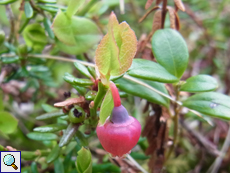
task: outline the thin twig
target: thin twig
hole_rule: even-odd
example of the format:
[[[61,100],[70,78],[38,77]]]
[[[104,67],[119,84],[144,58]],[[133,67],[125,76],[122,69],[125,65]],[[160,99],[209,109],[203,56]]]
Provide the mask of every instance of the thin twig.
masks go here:
[[[142,166],[141,166],[129,155],[127,155],[127,158],[140,170],[144,173],[149,173],[147,171],[142,168]]]
[[[224,157],[225,156],[230,145],[230,127],[229,127],[226,139],[225,140],[222,148],[220,152],[220,154],[215,160],[213,164],[212,164],[207,172],[208,173],[217,173],[219,169],[219,168],[221,165],[221,163]]]
[[[220,154],[220,150],[219,152],[214,144],[213,144],[203,136],[199,133],[191,128],[189,126],[185,121],[181,120],[179,121],[181,125],[191,136],[195,138],[198,143],[205,149],[205,151],[214,156],[219,156]]]
[[[178,136],[178,132],[179,128],[178,130],[179,126],[178,125],[179,115],[181,108],[178,104],[175,104],[174,106],[174,110],[175,114],[173,119],[174,123],[174,131],[173,140],[173,144],[170,149],[166,157],[166,160],[168,160],[170,156],[174,149],[175,149]],[[179,88],[178,84],[175,88],[176,94],[176,98],[177,102],[179,99],[179,95],[180,93]]]
[[[77,62],[82,64],[86,66],[96,67],[95,66],[95,64],[82,61],[79,60],[66,58],[58,56],[47,55],[33,54],[29,54],[28,57],[36,58],[40,58],[51,59],[63,61],[72,62]]]
[[[12,43],[14,37],[15,31],[15,24],[14,17],[10,4],[8,4],[4,7],[6,8],[6,13],[9,19],[10,23],[10,32],[9,39],[9,43]]]

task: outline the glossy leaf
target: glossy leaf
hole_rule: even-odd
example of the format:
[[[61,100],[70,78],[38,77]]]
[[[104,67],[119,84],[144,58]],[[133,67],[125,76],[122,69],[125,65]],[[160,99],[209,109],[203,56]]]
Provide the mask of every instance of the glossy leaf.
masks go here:
[[[68,144],[71,140],[74,135],[78,129],[78,125],[74,124],[69,124],[68,128],[66,129],[59,143],[59,147],[62,147]]]
[[[17,129],[18,121],[14,116],[9,113],[5,111],[0,111],[0,117],[1,115],[0,122],[0,131],[4,133],[5,134],[10,134],[12,133]]]
[[[92,173],[92,158],[91,154],[89,150],[83,147],[82,147],[80,151],[78,151],[78,157],[77,155],[76,165],[78,173]]]
[[[47,125],[34,128],[33,131],[40,132],[54,132],[59,131],[66,128],[67,126],[63,124],[49,124],[51,125]]]
[[[164,106],[169,107],[169,100],[166,98],[147,88],[146,87],[128,79],[122,78],[119,79],[114,82],[119,85],[117,87],[123,91],[129,94],[143,98],[149,101],[150,102],[156,103]],[[166,94],[168,94],[164,84],[157,82],[138,79],[138,80],[143,82],[156,89]]]
[[[182,91],[193,92],[201,92],[212,91],[216,89],[217,89],[218,85],[217,81],[212,77],[208,75],[196,75],[198,76],[194,76],[187,79],[185,83],[181,86],[180,90]]]
[[[64,116],[65,115],[62,110],[60,110],[58,111],[52,112],[40,115],[41,116],[36,117],[36,120],[44,120],[48,119],[55,118],[62,116]]]
[[[112,94],[110,89],[109,88],[101,105],[101,106],[99,118],[100,124],[104,124],[105,120],[109,117],[114,107],[114,104]]]
[[[97,94],[97,93],[98,92],[94,91],[91,90],[87,92],[85,96],[85,98],[86,100],[93,101],[95,98]]]
[[[86,86],[89,86],[94,84],[94,82],[92,80],[88,79],[77,78],[74,80],[74,84],[75,84],[79,86],[84,86],[82,87]]]
[[[108,32],[103,38],[97,48],[96,53],[95,59],[96,65],[101,74],[105,76],[110,76],[110,75],[114,76],[118,76],[122,74],[127,71],[130,66],[131,66],[132,60],[134,58],[137,48],[137,40],[134,32],[125,21],[120,24],[118,22],[115,14],[112,12],[109,19]]]
[[[52,162],[56,159],[57,159],[61,150],[61,149],[57,144],[51,151],[49,155],[48,155],[46,159],[47,163],[51,163]]]
[[[33,140],[43,141],[50,140],[57,140],[58,138],[59,137],[55,134],[51,133],[45,133],[35,132],[31,132],[27,134],[27,137]]]
[[[71,18],[67,17],[67,15],[60,10],[54,20],[52,27],[54,33],[61,42],[58,42],[57,44],[61,50],[67,53],[74,54],[79,54],[84,52],[93,47],[101,38],[97,25],[93,22],[87,18],[74,16]]]
[[[91,77],[91,76],[87,68],[83,65],[77,62],[74,62],[74,65],[81,74],[89,78]]]
[[[29,1],[26,1],[24,5],[24,8],[25,14],[27,18],[31,18],[33,15],[33,9],[30,4]]]
[[[150,80],[167,83],[173,83],[178,81],[179,79],[171,74],[163,67],[157,63],[155,63],[155,62],[143,59],[134,59],[131,67],[127,72],[129,75],[135,77],[143,79]]]
[[[184,106],[202,113],[209,116],[216,118],[222,118],[220,119],[230,120],[230,97],[216,92],[208,92],[204,93],[201,93],[193,95],[183,102],[183,106]]]
[[[182,36],[176,30],[170,29],[163,29],[156,31],[152,38],[152,45],[153,53],[158,63],[166,69],[170,73],[180,79],[188,65],[188,56],[189,58],[188,50],[187,46]]]
[[[86,0],[69,0],[68,7],[66,13],[69,17],[73,17],[71,16],[73,15],[77,12],[80,7],[84,2]]]

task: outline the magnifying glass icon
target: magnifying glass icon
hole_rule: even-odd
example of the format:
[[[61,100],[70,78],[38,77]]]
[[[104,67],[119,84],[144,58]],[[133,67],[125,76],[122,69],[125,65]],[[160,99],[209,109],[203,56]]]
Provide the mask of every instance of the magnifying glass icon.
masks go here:
[[[15,164],[15,159],[13,155],[9,154],[8,154],[4,156],[3,160],[4,164],[8,166],[12,166],[16,171],[18,168]]]

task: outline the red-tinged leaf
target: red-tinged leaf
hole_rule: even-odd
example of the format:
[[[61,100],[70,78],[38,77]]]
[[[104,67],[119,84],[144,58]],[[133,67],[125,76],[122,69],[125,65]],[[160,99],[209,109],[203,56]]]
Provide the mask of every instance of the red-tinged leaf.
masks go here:
[[[153,22],[152,33],[153,35],[156,30],[161,29],[162,17],[162,10],[160,9],[156,11],[154,15]]]
[[[175,5],[182,11],[185,11],[185,8],[183,2],[182,4],[182,0],[174,0]]]
[[[70,98],[64,101],[60,102],[54,104],[55,107],[61,107],[70,106],[68,105],[83,103],[85,100],[86,99],[82,96],[78,97],[80,98]]]
[[[175,19],[176,25],[176,29],[179,30],[180,28],[180,20],[178,15],[177,12],[175,12],[176,20]]]
[[[145,5],[145,9],[148,9],[152,4],[154,0],[147,0],[146,4]]]
[[[95,59],[96,65],[101,75],[101,79],[106,78],[110,76],[118,76],[122,74],[127,71],[130,66],[131,66],[132,60],[134,58],[137,48],[137,40],[134,32],[129,26],[126,22],[119,24],[117,20],[116,15],[112,12],[109,19],[109,26],[108,33],[104,36],[97,49]]]
[[[175,10],[171,7],[167,7],[169,14],[170,22],[170,26],[172,29],[176,29],[176,23]]]

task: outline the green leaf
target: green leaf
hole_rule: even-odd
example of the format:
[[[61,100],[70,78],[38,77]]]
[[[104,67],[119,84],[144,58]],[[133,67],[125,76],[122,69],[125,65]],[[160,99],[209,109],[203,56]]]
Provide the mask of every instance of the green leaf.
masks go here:
[[[65,115],[62,110],[58,110],[58,111],[46,113],[47,114],[43,114],[37,117],[36,116],[36,120],[44,120],[48,119],[55,118],[62,116],[64,116]]]
[[[131,67],[127,72],[129,75],[135,77],[143,79],[150,80],[167,83],[171,83],[178,82],[179,79],[171,74],[163,67],[157,63],[155,63],[155,62],[143,59],[134,59]]]
[[[51,28],[52,23],[51,22],[49,19],[50,18],[45,17],[43,21],[43,22],[45,29],[47,32],[50,38],[54,39],[55,37],[53,32]]]
[[[116,173],[120,173],[121,171],[119,167],[114,165],[111,163],[105,163],[103,164],[93,164],[93,172],[96,172],[94,173],[99,172],[109,172]]]
[[[140,84],[125,78],[121,78],[117,80],[116,79],[115,83],[118,84],[118,88],[127,93],[136,96],[143,98],[151,102],[156,103],[162,105],[166,107],[169,107],[169,100],[146,87]],[[157,82],[138,79],[139,81],[143,82],[152,87],[166,94],[168,94],[168,93],[164,85],[164,84]]]
[[[19,57],[17,56],[13,57],[1,57],[1,61],[6,64],[8,64],[15,63],[19,61]]]
[[[96,78],[96,73],[95,68],[89,66],[87,67],[88,71],[95,80]]]
[[[220,118],[226,120],[230,120],[230,97],[222,94],[221,93],[211,92],[207,92],[205,93],[201,93],[193,95],[183,102],[183,106],[184,106],[202,113],[209,116],[216,118]]]
[[[55,5],[56,1],[57,0],[37,0],[38,2],[43,3],[47,3],[51,4],[54,3]]]
[[[170,73],[180,79],[186,69],[187,68],[189,55],[187,46],[183,38],[180,34],[180,33],[173,29],[163,29],[156,31],[152,38],[152,47],[154,56],[157,60],[157,62],[165,68]]]
[[[66,128],[67,126],[64,124],[49,124],[51,125],[42,126],[34,128],[33,131],[40,132],[54,132],[59,131]]]
[[[101,105],[100,113],[99,118],[100,116],[99,122],[100,120],[100,124],[104,124],[106,120],[110,115],[111,114],[114,107],[114,104],[112,94],[110,89],[108,89],[104,99]]]
[[[0,3],[0,5],[5,5],[18,1],[16,0],[1,0]]]
[[[94,91],[91,90],[87,92],[85,96],[85,98],[86,100],[93,101],[95,98],[97,94],[97,93],[98,92]]]
[[[45,11],[47,11],[51,13],[55,13],[56,14],[59,10],[66,11],[67,8],[66,7],[55,4],[43,4],[45,5],[41,4],[37,4],[39,8],[40,8]]]
[[[74,84],[78,86],[83,86],[81,87],[93,85],[94,83],[92,80],[88,79],[77,78],[74,80]]]
[[[81,74],[89,78],[91,77],[91,76],[87,68],[83,65],[77,62],[74,62],[74,65]]]
[[[41,106],[45,112],[51,112],[58,111],[58,109],[48,104],[42,104]]]
[[[76,136],[75,139],[78,145],[83,146],[88,146],[89,144],[87,139],[85,135],[79,130],[76,132]]]
[[[32,173],[38,173],[38,170],[36,162],[33,161],[31,164],[31,169]]]
[[[96,44],[97,44],[101,37],[99,30],[96,24],[87,18],[74,16],[71,18],[67,17],[65,13],[64,13],[60,10],[54,20],[52,28],[54,32],[54,33],[61,42],[57,42],[57,44],[61,51],[72,54],[79,54],[85,52]]]
[[[115,14],[112,12],[109,19],[109,26],[108,32],[103,38],[98,46],[97,50],[96,51],[95,61],[99,71],[104,77],[112,75],[113,76],[118,76],[122,74],[128,70],[132,63],[132,59],[134,58],[137,48],[137,40],[134,32],[125,21],[120,24],[118,22]]]
[[[78,157],[77,155],[76,165],[78,173],[92,173],[92,158],[91,154],[89,150],[83,147],[82,147],[80,151],[78,151]]]
[[[180,91],[194,92],[201,92],[212,91],[216,89],[217,89],[218,85],[217,81],[212,77],[208,75],[199,75],[191,77],[186,80],[186,83],[182,84]]]
[[[69,124],[69,125],[65,131],[59,143],[59,147],[62,147],[68,144],[71,140],[74,135],[78,129],[79,125],[75,124]]]
[[[76,0],[78,1],[74,0],[69,0],[68,7],[66,12],[67,16],[71,17],[76,13],[83,3],[84,2],[86,1],[84,0]]]
[[[45,46],[47,42],[47,37],[46,37],[44,29],[42,28],[40,24],[36,23],[32,23],[34,24],[27,25],[23,32],[23,36],[27,46],[31,47],[36,51],[42,51]]]
[[[72,87],[76,89],[80,95],[85,95],[86,93],[86,88],[75,85],[72,84]]]
[[[60,158],[57,158],[54,162],[54,172],[57,173],[65,173],[65,172],[64,168],[63,163]]]
[[[17,129],[18,121],[14,116],[9,113],[5,111],[0,111],[0,117],[1,115],[0,122],[0,131],[5,134],[10,134],[12,133]]]
[[[27,137],[33,140],[43,141],[48,140],[57,140],[58,138],[59,137],[55,134],[51,133],[45,133],[35,132],[31,132],[27,134]]]
[[[56,145],[51,151],[49,155],[48,155],[46,159],[47,163],[51,163],[52,162],[56,159],[57,159],[61,150],[62,149],[58,146],[60,145]]]
[[[4,43],[5,39],[5,32],[2,30],[0,30],[0,46]]]
[[[31,18],[33,15],[33,9],[28,1],[26,1],[24,5],[24,8],[25,14],[27,18]]]

